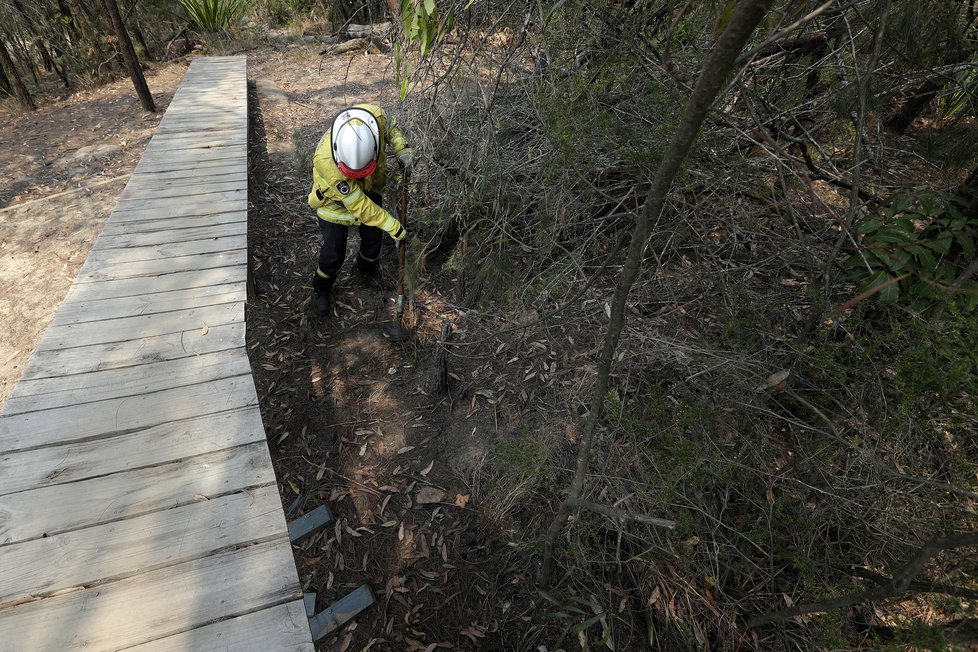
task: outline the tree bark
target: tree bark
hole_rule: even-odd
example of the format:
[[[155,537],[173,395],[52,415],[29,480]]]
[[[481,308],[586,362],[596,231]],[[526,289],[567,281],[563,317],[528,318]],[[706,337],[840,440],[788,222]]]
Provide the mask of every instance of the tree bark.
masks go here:
[[[35,103],[18,72],[3,39],[0,39],[0,64],[14,95],[26,109],[33,111],[37,108]]]
[[[127,0],[126,5],[126,14],[124,18],[124,24],[131,24],[131,29],[137,40],[144,51],[145,58],[152,61],[156,59],[142,31],[135,14],[136,0]]]
[[[626,303],[630,290],[638,275],[647,241],[649,226],[661,215],[668,191],[690,151],[711,106],[722,89],[748,39],[774,0],[742,0],[736,7],[712,52],[708,56],[682,117],[659,167],[642,210],[637,216],[627,257],[614,297],[610,321],[600,359],[591,405],[580,444],[574,477],[568,492],[546,534],[543,557],[537,580],[542,585],[549,584],[552,572],[554,543],[582,495],[597,423],[602,411],[610,373],[618,342],[625,321]]]
[[[143,75],[130,39],[120,15],[116,0],[103,0],[103,5],[114,27],[118,37],[121,51],[137,94],[144,109],[149,112],[155,112],[155,106],[154,101]]]
[[[899,134],[904,133],[914,121],[935,98],[947,82],[946,78],[938,77],[927,80],[913,90],[906,102],[895,110],[885,119],[884,123],[887,128]]]

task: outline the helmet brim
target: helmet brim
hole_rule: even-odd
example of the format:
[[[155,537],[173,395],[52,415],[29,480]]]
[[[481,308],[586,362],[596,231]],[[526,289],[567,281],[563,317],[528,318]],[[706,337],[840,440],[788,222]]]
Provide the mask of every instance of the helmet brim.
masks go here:
[[[378,166],[377,161],[372,159],[368,166],[359,170],[355,170],[349,167],[345,163],[339,162],[337,165],[341,173],[348,178],[360,179],[369,176],[375,172]]]

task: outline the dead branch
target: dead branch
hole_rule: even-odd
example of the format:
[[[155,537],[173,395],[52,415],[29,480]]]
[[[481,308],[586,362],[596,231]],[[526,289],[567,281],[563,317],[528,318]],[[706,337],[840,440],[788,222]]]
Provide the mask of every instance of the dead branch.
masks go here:
[[[452,335],[452,326],[451,322],[447,320],[443,320],[436,350],[433,366],[434,371],[428,386],[429,393],[435,396],[439,396],[448,391],[448,354],[447,347]]]
[[[909,590],[914,580],[929,560],[944,550],[978,545],[978,531],[963,534],[937,536],[920,547],[912,559],[891,579],[873,588],[817,603],[800,604],[768,614],[751,618],[746,625],[749,629],[799,616],[812,613],[821,613],[847,607],[858,603],[876,601],[901,595]]]
[[[330,45],[318,53],[322,56],[331,55],[338,55],[362,50],[374,54],[381,54],[383,51],[373,39],[362,37],[364,38],[355,38],[340,44]]]
[[[676,521],[658,518],[639,513],[632,512],[580,499],[573,499],[568,502],[574,507],[598,513],[608,517],[620,525],[627,521],[633,521],[650,525],[672,529],[676,526]]]

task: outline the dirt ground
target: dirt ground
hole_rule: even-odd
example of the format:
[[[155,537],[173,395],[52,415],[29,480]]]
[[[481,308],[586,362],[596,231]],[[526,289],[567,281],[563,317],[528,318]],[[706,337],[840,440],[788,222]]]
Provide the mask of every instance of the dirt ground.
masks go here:
[[[334,316],[319,321],[311,310],[309,281],[319,247],[318,226],[305,201],[310,175],[297,153],[312,148],[339,107],[364,100],[390,106],[397,103],[391,62],[387,56],[361,54],[323,59],[315,44],[266,47],[248,51],[251,125],[249,243],[255,292],[248,304],[248,347],[284,506],[290,519],[325,503],[336,517],[335,527],[306,541],[294,552],[303,588],[317,593],[320,611],[362,583],[371,586],[379,602],[335,637],[320,643],[321,650],[535,649],[540,640],[529,623],[537,604],[526,587],[531,572],[517,543],[517,526],[479,511],[477,477],[489,447],[501,432],[516,426],[532,427],[534,420],[500,399],[526,372],[517,369],[511,378],[494,375],[485,355],[503,349],[539,357],[541,369],[551,369],[546,347],[472,335],[439,292],[436,281],[418,295],[406,317],[415,334],[407,344],[397,347],[383,340],[379,325],[391,319],[397,255],[392,242],[386,242],[382,267],[388,289],[381,293],[360,286],[349,274],[357,243],[352,236],[345,271],[335,290]],[[127,79],[47,105],[32,114],[20,113],[8,102],[1,106],[0,211],[0,406],[4,401],[73,280],[184,74],[189,60],[165,64],[146,75],[160,112],[153,115],[143,113]],[[448,395],[431,389],[438,331],[445,320],[455,322],[455,342],[470,346],[451,359]],[[389,182],[386,201],[395,202],[397,183]]]
[[[315,48],[295,46],[249,57],[249,78],[255,82],[252,103],[250,246],[256,293],[248,312],[249,346],[268,436],[289,517],[326,503],[338,519],[334,529],[303,544],[295,556],[305,589],[317,592],[321,609],[362,583],[370,584],[380,602],[325,649],[423,650],[444,649],[523,649],[519,641],[528,626],[514,626],[534,604],[523,592],[528,571],[520,568],[513,539],[479,512],[471,482],[496,434],[518,415],[497,405],[490,388],[493,377],[476,356],[451,362],[455,394],[438,395],[429,388],[442,321],[455,321],[458,340],[468,337],[455,312],[438,293],[436,282],[416,295],[415,308],[407,313],[415,337],[401,348],[384,341],[380,326],[392,317],[397,255],[392,242],[385,242],[382,267],[388,290],[380,293],[363,287],[351,273],[357,242],[352,234],[343,274],[334,290],[334,315],[319,321],[310,309],[311,280],[320,241],[316,220],[305,199],[310,184],[307,156],[340,107],[361,101],[396,106],[392,68],[387,56],[319,57]],[[391,171],[385,200],[389,206],[397,200],[397,171]],[[500,341],[485,340],[484,347],[497,347]]]
[[[67,100],[45,105],[31,114],[20,111],[10,99],[0,103],[0,229],[0,377],[0,407],[5,402],[38,341],[59,306],[154,131],[186,69],[188,61],[171,63],[146,75],[159,111],[153,115],[142,111],[128,79],[115,82],[94,90],[76,93]]]

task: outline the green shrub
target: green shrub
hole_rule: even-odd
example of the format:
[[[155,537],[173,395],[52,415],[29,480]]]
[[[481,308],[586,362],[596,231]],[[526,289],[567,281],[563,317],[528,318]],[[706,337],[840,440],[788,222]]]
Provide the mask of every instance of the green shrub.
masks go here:
[[[978,281],[968,279],[958,288],[951,288],[961,270],[975,258],[976,248],[974,240],[978,230],[978,219],[968,217],[959,210],[960,201],[956,198],[931,191],[897,194],[884,213],[870,213],[856,224],[858,232],[864,235],[861,250],[846,262],[850,278],[859,283],[858,293],[880,288],[879,299],[886,304],[906,303],[917,309],[923,309],[934,302],[950,301],[969,311],[978,306]]]
[[[179,0],[187,13],[189,18],[195,27],[201,31],[208,33],[215,33],[225,30],[234,22],[240,19],[248,5],[247,0]]]

